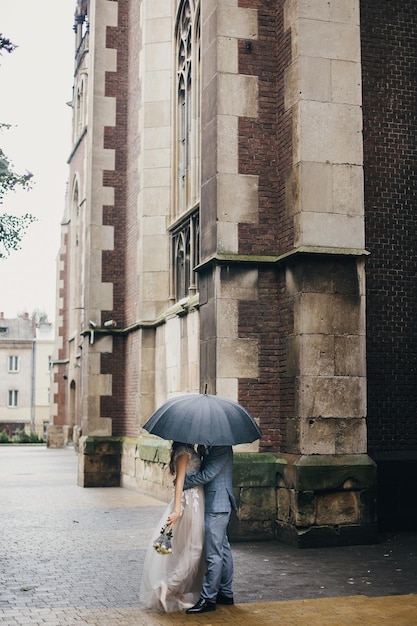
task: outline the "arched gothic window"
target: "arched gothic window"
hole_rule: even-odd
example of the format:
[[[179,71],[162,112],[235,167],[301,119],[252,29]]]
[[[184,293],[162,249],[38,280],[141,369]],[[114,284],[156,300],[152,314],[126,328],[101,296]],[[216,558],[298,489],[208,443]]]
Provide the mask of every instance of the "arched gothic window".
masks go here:
[[[69,259],[70,289],[69,294],[70,316],[69,320],[71,332],[80,327],[81,314],[84,310],[84,287],[85,265],[84,244],[85,234],[84,230],[85,224],[83,213],[83,203],[80,193],[80,188],[78,179],[76,176],[73,181],[69,217],[69,242],[70,250]]]
[[[175,116],[174,122],[175,140],[174,210],[173,214],[175,227],[171,228],[173,260],[173,292],[176,300],[196,292],[196,278],[193,268],[199,263],[199,216],[200,184],[200,63],[201,56],[200,35],[200,0],[181,0],[178,5],[175,33],[176,53]]]
[[[74,113],[74,142],[76,142],[79,138],[86,125],[86,114],[85,91],[85,81],[83,76],[79,82],[76,91],[74,106],[75,106]]]

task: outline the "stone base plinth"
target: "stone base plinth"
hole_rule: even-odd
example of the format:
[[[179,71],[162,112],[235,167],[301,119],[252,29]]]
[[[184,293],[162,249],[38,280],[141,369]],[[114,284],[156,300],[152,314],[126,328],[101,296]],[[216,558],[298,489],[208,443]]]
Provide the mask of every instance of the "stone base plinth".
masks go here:
[[[233,486],[238,508],[236,514],[232,514],[229,527],[229,536],[232,541],[246,541],[274,539],[275,534],[274,527],[274,521],[276,517],[277,504],[276,491],[276,459],[274,455],[266,453],[234,453]]]
[[[47,447],[52,448],[63,448],[67,446],[70,440],[72,433],[72,428],[67,425],[56,425],[50,424],[47,429]]]
[[[277,461],[277,506],[276,537],[282,541],[303,547],[332,546],[371,543],[377,539],[377,520],[376,497],[377,490],[376,465],[367,455],[314,455],[310,456],[280,455]]]
[[[79,439],[78,452],[78,485],[82,487],[120,487],[121,456],[122,442],[122,438],[104,437],[82,437]]]

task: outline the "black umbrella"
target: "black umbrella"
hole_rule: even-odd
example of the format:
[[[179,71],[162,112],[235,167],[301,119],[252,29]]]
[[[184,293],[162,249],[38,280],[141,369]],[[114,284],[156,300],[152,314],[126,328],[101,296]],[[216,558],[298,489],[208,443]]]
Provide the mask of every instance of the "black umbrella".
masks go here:
[[[164,439],[178,441],[185,443],[209,445],[233,445],[252,442],[261,437],[261,431],[249,413],[238,403],[229,399],[208,394],[187,394],[174,397],[163,404],[154,412],[144,426],[147,431]]]

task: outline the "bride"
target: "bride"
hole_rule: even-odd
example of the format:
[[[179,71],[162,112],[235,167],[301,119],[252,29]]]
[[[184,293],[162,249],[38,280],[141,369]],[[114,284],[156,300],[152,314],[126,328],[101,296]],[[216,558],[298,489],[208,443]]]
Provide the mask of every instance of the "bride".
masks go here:
[[[169,467],[171,475],[175,475],[174,495],[153,535],[145,557],[140,594],[141,601],[147,608],[162,612],[171,612],[189,608],[195,604],[200,596],[203,576],[205,571],[204,548],[204,494],[203,487],[199,486],[183,491],[185,475],[198,473],[201,463],[201,455],[195,450],[195,446],[178,442],[173,442]],[[163,538],[159,537],[164,526],[173,533],[169,545],[165,539],[165,546],[160,548]]]

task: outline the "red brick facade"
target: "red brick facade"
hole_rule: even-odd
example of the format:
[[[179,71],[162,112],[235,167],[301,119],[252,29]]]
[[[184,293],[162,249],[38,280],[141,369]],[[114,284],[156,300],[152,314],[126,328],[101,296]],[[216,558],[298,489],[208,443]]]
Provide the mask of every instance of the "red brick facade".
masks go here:
[[[106,48],[117,49],[117,69],[115,73],[106,72],[105,96],[116,98],[116,126],[105,128],[104,139],[104,148],[115,150],[115,170],[104,172],[104,185],[114,188],[114,206],[103,206],[103,224],[112,226],[114,230],[114,250],[102,252],[102,281],[113,284],[113,311],[102,311],[102,325],[107,320],[114,320],[123,327],[125,323],[125,271],[126,259],[125,255],[126,227],[126,194],[128,95],[128,1],[118,1],[118,27],[107,27]],[[125,354],[125,341],[117,336],[113,338],[113,352],[101,355],[101,373],[112,375],[112,396],[101,396],[101,415],[112,418],[113,435],[122,435],[124,431],[125,410],[124,405],[125,374],[124,370]]]
[[[417,6],[412,0],[383,3],[375,11],[375,4],[369,1],[361,1],[363,90],[365,193],[366,213],[366,245],[371,254],[367,266],[367,309],[368,429],[369,446],[371,450],[408,450],[417,448],[417,423],[416,414],[417,394],[416,251],[416,161],[417,119],[417,66],[416,55],[417,33]]]
[[[283,3],[239,1],[239,7],[258,9],[258,38],[254,41],[240,41],[239,46],[239,73],[259,76],[259,119],[240,118],[239,123],[239,171],[244,174],[259,176],[259,222],[255,224],[239,224],[239,253],[247,255],[279,255],[291,250],[293,243],[293,223],[286,212],[285,193],[285,174],[291,164],[292,154],[292,119],[290,113],[284,110],[284,71],[291,62],[290,33],[283,28]],[[286,418],[294,414],[294,402],[292,385],[286,376],[286,354],[285,339],[292,328],[285,287],[285,268],[264,267],[260,262],[259,267],[259,300],[255,302],[241,302],[239,313],[239,337],[259,337],[259,380],[239,380],[239,400],[261,419],[263,433],[261,451],[286,451]]]
[[[417,4],[411,0],[381,3],[376,11],[373,1],[362,0],[361,7],[364,143],[366,245],[371,254],[367,263],[367,322],[368,442],[370,453],[377,461],[379,476],[379,521],[382,528],[414,528],[417,515],[415,477],[417,465],[417,369],[416,220],[417,72]]]

